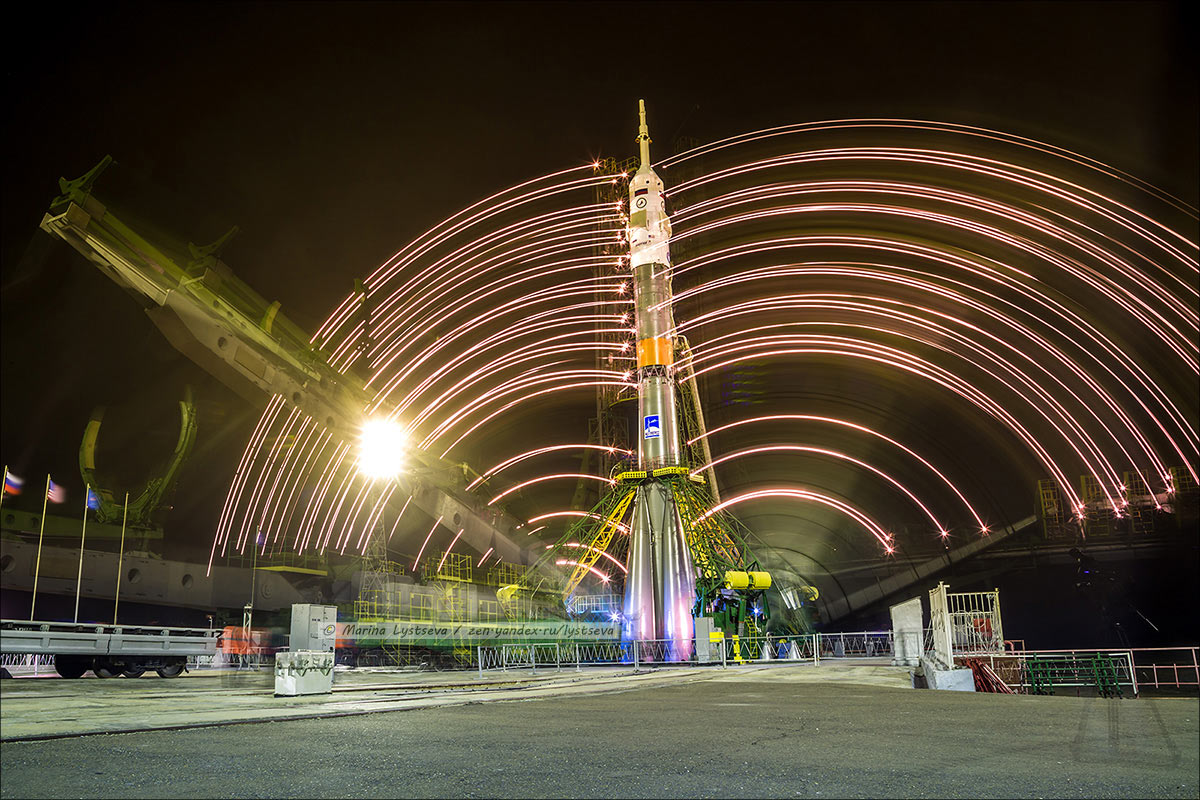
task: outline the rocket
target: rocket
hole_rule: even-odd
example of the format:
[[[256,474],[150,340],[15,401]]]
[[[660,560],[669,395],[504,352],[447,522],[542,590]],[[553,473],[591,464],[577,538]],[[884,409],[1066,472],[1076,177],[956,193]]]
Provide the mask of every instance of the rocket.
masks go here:
[[[640,166],[629,183],[629,218],[627,228],[635,310],[638,404],[638,469],[648,472],[648,478],[637,488],[633,506],[623,612],[623,639],[631,640],[665,639],[672,643],[667,649],[673,661],[690,656],[694,632],[692,609],[695,599],[695,574],[680,515],[669,485],[652,475],[656,469],[681,466],[681,448],[674,382],[674,328],[669,243],[671,228],[665,205],[664,184],[651,166],[644,101],[639,101],[639,132]]]

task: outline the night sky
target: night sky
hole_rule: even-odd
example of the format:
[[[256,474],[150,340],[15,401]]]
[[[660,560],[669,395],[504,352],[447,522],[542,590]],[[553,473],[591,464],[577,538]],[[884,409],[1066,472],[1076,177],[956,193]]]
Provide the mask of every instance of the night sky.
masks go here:
[[[198,391],[202,428],[194,455],[183,474],[167,534],[180,554],[206,551],[229,476],[259,412],[173,350],[129,298],[66,245],[36,229],[62,177],[78,177],[108,153],[117,161],[99,185],[122,191],[143,222],[185,241],[208,243],[236,224],[242,231],[222,256],[238,275],[307,330],[313,330],[359,279],[422,231],[472,202],[528,178],[600,157],[633,155],[637,98],[646,98],[656,143],[687,136],[704,142],[773,125],[849,117],[901,117],[978,125],[1043,140],[1094,157],[1197,204],[1196,18],[1182,3],[896,3],[675,3],[429,4],[404,3],[124,4],[103,9],[35,7],[10,34],[5,56],[7,161],[3,193],[3,461],[36,485],[50,472],[79,496],[78,443],[93,406],[110,406],[100,465],[118,479],[135,481],[174,445],[178,395],[189,382]]]

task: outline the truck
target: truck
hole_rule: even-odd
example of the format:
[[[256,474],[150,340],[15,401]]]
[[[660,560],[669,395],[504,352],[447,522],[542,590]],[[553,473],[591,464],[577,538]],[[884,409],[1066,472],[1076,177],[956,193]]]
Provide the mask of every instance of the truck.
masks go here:
[[[89,671],[102,678],[123,677],[135,678],[152,669],[161,677],[172,678],[184,673],[190,656],[214,656],[220,647],[221,629],[209,629],[36,621],[0,620],[0,653],[52,656],[56,672],[63,678],[79,678]]]

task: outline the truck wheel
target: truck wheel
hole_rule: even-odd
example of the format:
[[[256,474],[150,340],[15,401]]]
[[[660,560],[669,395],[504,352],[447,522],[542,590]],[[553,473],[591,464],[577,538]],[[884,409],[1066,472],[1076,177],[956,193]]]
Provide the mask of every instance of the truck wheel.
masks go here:
[[[71,679],[79,679],[86,671],[88,666],[84,659],[77,657],[60,655],[56,655],[54,659],[55,670],[61,677]]]
[[[127,678],[139,678],[145,671],[145,667],[136,666],[126,668],[122,673],[123,676]]]
[[[173,678],[178,676],[183,672],[184,664],[177,663],[157,668],[156,671],[159,676],[163,678]]]
[[[105,678],[111,678],[116,677],[122,673],[123,669],[112,662],[108,661],[98,662],[94,667],[93,671],[98,677]]]

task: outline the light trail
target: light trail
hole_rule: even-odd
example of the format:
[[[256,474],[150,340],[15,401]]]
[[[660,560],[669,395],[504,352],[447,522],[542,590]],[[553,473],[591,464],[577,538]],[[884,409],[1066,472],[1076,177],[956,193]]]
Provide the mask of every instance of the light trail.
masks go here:
[[[768,298],[723,309],[719,316],[704,315],[713,319],[728,319],[746,314],[760,314],[764,309],[801,308],[853,309],[887,317],[902,317],[921,327],[930,328],[933,324],[898,308],[913,309],[965,327],[974,333],[987,338],[1028,360],[1071,394],[1078,397],[1038,360],[1034,359],[1022,348],[963,320],[933,309],[868,295],[843,295],[792,295]],[[1165,467],[1145,437],[1129,416],[1111,395],[1076,362],[1051,343],[1013,319],[976,304],[976,308],[1030,339],[1033,344],[1047,352],[1052,358],[1070,369],[1074,375],[1095,392],[1102,401],[1123,423],[1161,474],[1165,473]],[[1182,448],[1159,423],[1158,427],[1171,442],[1173,448],[1182,456]],[[945,297],[954,301],[966,300],[949,292],[942,292]],[[1095,416],[1097,412],[1087,405],[1088,411]],[[880,310],[885,305],[893,307],[886,310]],[[1136,392],[1128,392],[1137,399]]]
[[[259,446],[263,432],[277,409],[283,403],[283,398],[276,393],[270,400],[248,442],[233,478],[218,524],[205,576],[211,576],[212,565],[218,543],[222,545],[222,556],[224,553],[233,511],[236,507],[236,500],[240,492],[240,487],[244,483],[246,472]]]
[[[611,576],[602,572],[594,567],[590,566],[584,568],[598,577],[601,582],[607,584],[611,581]],[[582,566],[579,562],[567,559],[556,559],[555,564],[559,566],[569,565],[572,566]]]
[[[816,150],[774,157],[712,173],[677,186],[672,195],[676,197],[689,190],[720,180],[783,166],[811,165],[822,162],[857,161],[897,162],[925,167],[950,167],[972,175],[994,178],[1014,184],[1025,190],[1042,193],[1079,208],[1083,212],[1094,213],[1155,245],[1183,263],[1195,267],[1196,260],[1182,252],[1177,244],[1170,243],[1162,234],[1178,240],[1179,244],[1192,245],[1185,237],[1138,212],[1099,194],[1041,172],[1007,164],[990,159],[937,150],[871,147]],[[1158,233],[1148,230],[1139,223],[1110,210],[1105,204],[1115,207],[1159,229]],[[1086,194],[1101,199],[1103,203],[1087,198]]]
[[[419,563],[421,557],[433,534],[441,523],[443,519],[443,516],[439,516],[425,538],[421,546],[413,563],[413,570],[415,571]]]
[[[698,475],[707,469],[735,459],[766,452],[805,452],[832,457],[855,464],[883,478],[907,496],[929,518],[940,535],[947,533],[947,528],[925,504],[910,490],[906,486],[889,474],[868,463],[837,451],[802,445],[773,445],[745,449],[719,457],[692,470],[691,476]]]
[[[460,528],[458,532],[453,539],[443,554],[441,559],[439,562],[436,572],[440,573],[442,567],[445,561],[465,529],[466,528]]]
[[[955,355],[978,367],[977,362],[944,346],[941,342],[947,340],[961,344],[971,351],[979,354],[1017,379],[1032,393],[1051,406],[1085,443],[1095,457],[1106,463],[1099,448],[1076,419],[1039,383],[1009,361],[955,331],[920,318],[894,307],[875,306],[865,302],[788,297],[788,307],[835,308],[849,308],[858,316],[878,316],[889,322],[902,320],[931,333],[933,338],[920,338],[897,329],[838,322],[804,322],[796,321],[767,326],[758,326],[708,340],[702,347],[693,348],[692,357],[699,357],[715,344],[725,339],[747,342],[785,341],[786,337],[749,337],[751,333],[774,328],[798,326],[835,326],[878,332],[909,339]],[[952,317],[944,316],[992,339],[1027,361],[1070,396],[1107,432],[1130,463],[1136,463],[1119,438],[1092,406],[1041,364],[1022,350]],[[1166,470],[1145,439],[1116,403],[1097,383],[1094,388],[1103,400],[1127,426],[1127,432],[1145,447],[1145,453],[1162,475]],[[1121,479],[1110,468],[1109,477],[1115,487],[1120,487]],[[891,302],[880,298],[865,298],[885,304]],[[728,312],[740,314],[741,310],[735,307]],[[1144,482],[1145,477],[1135,465],[1135,469]],[[915,308],[908,304],[895,304]],[[984,367],[988,374],[996,376]]]
[[[404,504],[396,518],[388,535],[387,540],[389,543],[392,537],[395,532],[396,528],[412,500],[411,494]]]
[[[843,512],[861,524],[883,545],[886,552],[890,553],[894,552],[893,536],[885,531],[881,526],[860,510],[845,502],[821,493],[803,489],[773,488],[748,492],[723,501],[697,518],[702,520],[744,502],[757,499],[782,497],[814,501]]]
[[[609,379],[576,382],[550,387],[526,394],[502,407],[497,409],[465,431],[440,454],[440,458],[446,458],[451,450],[459,444],[469,435],[475,432],[484,424],[520,403],[554,392],[596,387],[603,386],[615,386],[625,388],[629,388],[633,386],[629,380],[616,380]],[[603,378],[612,378],[619,377],[614,373],[603,372],[598,374]],[[503,392],[509,394],[520,391],[520,387]]]
[[[1082,227],[1089,235],[1103,241],[1103,246],[1053,221],[1010,204],[943,188],[891,181],[821,181],[786,183],[746,188],[701,201],[673,214],[673,218],[686,223],[690,218],[728,212],[737,206],[812,194],[876,194],[913,201],[931,201],[1001,219],[1032,230],[1066,246],[1077,248],[1117,272],[1128,274],[1134,282],[1157,296],[1148,299],[1159,300],[1169,305],[1173,311],[1194,324],[1200,317],[1197,310],[1156,282],[1134,263],[1109,251],[1110,246],[1126,251],[1134,260],[1146,260],[1137,250],[1119,239],[1048,208],[1038,208],[1041,212]],[[816,203],[784,208],[773,207],[753,213],[759,218],[800,213],[834,211],[851,211],[867,213],[882,207],[855,203]],[[1195,296],[1199,290],[1157,262],[1149,261],[1148,265],[1158,270],[1178,290]],[[881,209],[886,213],[914,212],[912,207],[885,207]],[[696,236],[698,229],[688,227],[677,238]],[[965,222],[951,217],[946,217],[952,224]],[[940,216],[929,216],[930,220],[940,220]],[[1100,272],[1095,276],[1108,281]]]
[[[845,129],[885,129],[894,128],[915,130],[922,132],[950,133],[1008,144],[1052,155],[1113,177],[1131,186],[1169,201],[1178,209],[1187,213],[1193,218],[1197,217],[1196,209],[1141,179],[1096,160],[1061,147],[1025,137],[981,127],[955,123],[897,118],[861,118],[857,119],[832,120],[792,124],[749,132],[690,149],[661,161],[664,167],[725,148],[768,138],[801,133]]]
[[[977,408],[1015,436],[1053,477],[1075,514],[1084,510],[1064,467],[1078,463],[1098,478],[1116,515],[1128,504],[1122,469],[1153,489],[1171,482],[1164,453],[1198,479],[1194,380],[1200,373],[1196,243],[1124,199],[1130,187],[1195,219],[1196,210],[1109,166],[1050,145],[981,128],[907,120],[843,120],[774,128],[722,140],[662,162],[668,165],[712,161],[672,188],[673,241],[692,253],[675,268],[679,314],[704,306],[677,326],[691,341],[691,363],[701,377],[747,362],[814,357],[873,364],[928,381],[950,404]],[[366,277],[363,291],[342,298],[310,341],[336,371],[366,370],[370,411],[406,424],[418,449],[493,463],[467,489],[540,455],[566,454],[567,444],[506,454],[489,434],[499,425],[519,425],[532,411],[594,391],[627,392],[630,382],[628,262],[614,251],[624,246],[625,204],[601,201],[594,190],[615,180],[586,164],[535,178],[476,202],[412,240]],[[366,545],[395,492],[378,497],[354,470],[353,446],[274,395],[259,420],[230,482],[209,557],[247,548],[251,530],[260,530],[272,546],[289,540],[298,552]],[[811,415],[767,414],[715,427],[706,436],[791,418],[844,426],[891,443],[932,471],[985,531],[983,520],[950,478],[902,443],[849,421]],[[718,465],[768,448],[754,448],[710,459]],[[411,495],[387,535],[397,534]],[[539,486],[554,476],[540,476],[517,486]],[[530,520],[527,536],[546,530]],[[577,448],[614,451],[594,442]],[[851,139],[877,137],[867,148]]]
[[[592,449],[612,454],[618,452],[627,456],[632,455],[632,451],[618,447],[583,443],[550,446],[538,448],[521,453],[495,465],[484,472],[467,486],[468,490],[475,488],[478,484],[506,469],[528,459],[548,453],[569,450]]]
[[[724,352],[711,356],[724,358],[735,350],[751,348],[750,352],[694,370],[697,377],[705,373],[730,366],[748,358],[764,358],[785,355],[834,355],[862,359],[895,367],[928,380],[949,390],[972,403],[1004,423],[1027,444],[1060,483],[1061,488],[1073,500],[1073,507],[1080,508],[1082,504],[1062,470],[1041,445],[1037,437],[1033,435],[999,404],[983,393],[961,382],[954,376],[926,362],[888,348],[879,348],[868,343],[845,341],[834,342],[847,349],[836,349],[832,346],[820,347],[800,347],[771,350],[753,350],[753,345],[727,347]],[[1064,433],[1064,438],[1084,463],[1088,461]],[[1116,507],[1110,493],[1105,489],[1109,502]],[[1047,420],[1052,426],[1057,427],[1052,420]]]
[[[1065,258],[1027,239],[1017,238],[995,228],[942,214],[902,207],[844,203],[838,204],[827,203],[808,206],[765,209],[723,218],[690,231],[688,235],[702,235],[715,229],[777,216],[787,216],[798,213],[841,212],[871,213],[877,215],[891,215],[941,224],[950,228],[957,228],[988,237],[1048,264],[1052,264],[1104,294],[1107,299],[1141,322],[1183,357],[1195,371],[1198,367],[1194,351],[1200,351],[1200,345],[1196,345],[1194,334],[1197,330],[1197,319],[1181,300],[1176,300],[1159,285],[1146,276],[1134,273],[1121,276],[1140,286],[1144,293],[1138,293],[1094,270],[1087,270],[1073,260]],[[1145,298],[1168,300],[1172,311],[1182,317],[1181,322],[1171,321]],[[1031,275],[1018,273],[1027,280],[1034,281]],[[1187,331],[1180,330],[1180,323],[1187,325]]]
[[[563,546],[570,548],[583,548],[609,560],[624,573],[629,572],[623,563],[607,552],[589,545],[585,545],[578,542],[566,542]]]
[[[897,274],[888,273],[883,266],[873,265],[840,265],[771,267],[733,280],[761,279],[765,275],[779,278],[782,274],[797,275],[842,275],[855,278],[865,278],[908,286],[932,293],[1000,319],[1012,319],[963,294],[931,283],[925,273],[896,269]],[[1085,328],[1084,332],[1093,343],[1097,344],[1128,368],[1132,379],[1148,394],[1156,398],[1167,415],[1179,423],[1181,433],[1189,439],[1189,451],[1196,452],[1196,439],[1195,431],[1177,406],[1154,384],[1131,356],[1123,353],[1104,338],[1092,335],[1093,331]],[[1182,447],[1166,429],[1157,415],[1147,407],[1141,393],[1129,387],[1115,374],[1110,366],[1102,361],[1082,342],[1076,345],[1082,355],[1094,361],[1106,372],[1124,386],[1135,403],[1146,410],[1153,422],[1170,440],[1172,448],[1189,464],[1194,458],[1185,455]],[[720,315],[722,311],[707,314],[679,326],[680,331]],[[1017,308],[993,295],[985,295],[999,304]],[[712,291],[715,286],[709,286],[704,291]],[[967,284],[951,283],[965,288]]]
[[[548,519],[556,519],[562,517],[585,517],[604,522],[605,518],[591,512],[571,510],[564,510],[560,511],[550,512],[528,519],[527,524],[531,524]],[[614,523],[615,527],[628,534],[629,529],[626,525],[619,523]]]
[[[523,482],[508,489],[492,498],[487,504],[489,507],[504,497],[525,487],[549,480],[567,478],[595,480],[612,487],[616,482],[608,478],[582,473],[561,473],[540,476]]]
[[[703,438],[710,437],[723,431],[759,422],[781,420],[795,420],[824,422],[849,428],[868,434],[884,441],[902,450],[920,462],[946,484],[962,502],[974,518],[982,531],[986,532],[988,528],[974,508],[954,483],[928,461],[909,447],[868,427],[840,419],[812,415],[792,414],[777,414],[755,417],[737,421],[708,430],[705,434],[693,438],[687,442],[689,446]]]

